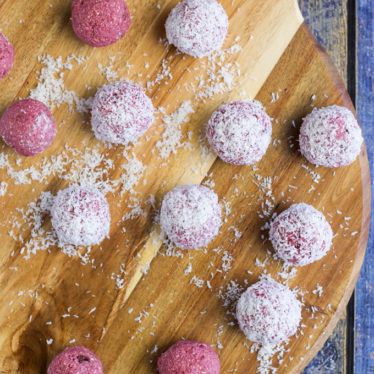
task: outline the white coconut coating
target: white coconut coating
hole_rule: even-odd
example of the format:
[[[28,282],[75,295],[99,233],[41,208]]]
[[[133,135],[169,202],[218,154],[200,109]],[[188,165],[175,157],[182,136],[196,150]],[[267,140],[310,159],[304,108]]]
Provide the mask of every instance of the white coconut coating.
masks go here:
[[[185,0],[172,9],[168,17],[165,25],[167,38],[169,42],[178,48],[181,52],[192,56],[198,58],[208,55],[212,52],[221,48],[227,34],[228,26],[228,18],[226,13],[221,4],[214,0]]]
[[[355,117],[351,111],[344,107],[334,105],[318,109],[314,109],[310,114],[306,116],[301,127],[299,139],[300,147],[300,151],[309,162],[318,165],[332,168],[337,167],[346,166],[354,162],[361,150],[363,139],[361,130]]]

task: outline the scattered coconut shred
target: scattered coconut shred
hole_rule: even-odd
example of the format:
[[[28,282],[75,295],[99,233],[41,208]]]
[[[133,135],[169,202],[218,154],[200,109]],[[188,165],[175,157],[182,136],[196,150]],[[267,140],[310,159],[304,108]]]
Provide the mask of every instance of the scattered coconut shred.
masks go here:
[[[65,143],[65,148],[58,154],[42,160],[27,168],[23,167],[23,159],[19,158],[15,160],[4,153],[0,153],[0,170],[4,170],[15,185],[27,185],[37,182],[44,185],[50,177],[57,177],[69,182],[98,188],[103,194],[112,193],[121,196],[128,193],[130,212],[123,219],[132,219],[145,214],[136,195],[135,186],[141,182],[147,167],[133,154],[129,158],[125,150],[123,154],[124,161],[120,167],[123,171],[118,179],[114,180],[110,176],[115,166],[109,155],[94,147],[86,147],[82,150]],[[30,90],[30,97],[41,101],[51,108],[67,105],[71,112],[88,113],[92,107],[93,96],[86,99],[80,97],[73,91],[66,88],[64,79],[66,74],[86,69],[88,58],[80,56],[71,55],[64,59],[60,56],[55,58],[47,54],[37,58],[43,67],[37,73],[37,86]],[[26,260],[39,251],[47,250],[58,244],[53,232],[44,230],[43,223],[49,216],[49,208],[45,201],[53,201],[53,196],[48,192],[44,192],[26,207],[18,208],[8,220],[10,228],[9,234],[15,241],[23,243],[20,251]],[[205,59],[201,59],[194,73],[199,77],[199,85],[184,86],[186,92],[194,92],[196,97],[205,89],[204,98],[233,90],[235,78],[240,76],[240,71],[236,65],[224,62],[226,58],[239,51],[240,47],[236,45],[225,51],[220,51]],[[161,107],[163,132],[155,148],[161,160],[167,160],[171,155],[176,154],[179,148],[191,149],[191,145],[182,132],[182,124],[187,123],[197,104],[187,99],[175,111],[168,115]],[[165,79],[172,79],[171,70],[171,58],[164,59],[154,81],[147,75],[147,87],[158,90],[161,84],[165,84]],[[84,250],[70,246],[64,246],[61,251],[70,256],[79,256],[83,264],[94,262],[90,257],[90,246]],[[108,66],[97,65],[98,72],[104,74],[109,82],[118,76],[119,72],[114,70],[114,62],[118,56],[111,56]],[[9,184],[2,181],[0,195],[5,196]],[[127,76],[135,77],[131,70],[132,66],[126,63]],[[154,197],[150,196],[143,203],[154,205]],[[26,243],[27,229],[31,230],[31,238]],[[22,227],[21,233],[16,236],[13,231]],[[207,69],[209,78],[205,81],[202,80]],[[117,284],[121,282],[115,277]],[[141,74],[134,75],[139,78]],[[160,166],[166,166],[165,162]],[[144,65],[149,68],[149,64]],[[200,70],[200,75],[196,74]]]
[[[126,147],[123,152],[123,163],[120,164],[121,174],[118,179],[111,178],[115,166],[108,153],[93,147],[82,147],[83,150],[67,145],[58,154],[44,159],[27,168],[22,167],[23,159],[19,158],[15,160],[4,153],[0,153],[0,170],[4,170],[15,185],[46,184],[51,177],[57,177],[70,183],[76,183],[83,186],[94,186],[104,194],[114,193],[120,203],[123,198],[131,210],[121,220],[132,219],[146,214],[142,208],[141,203],[155,205],[155,197],[151,195],[139,199],[136,187],[142,180],[148,168],[133,152],[129,158]],[[183,124],[187,123],[200,102],[231,91],[236,87],[241,74],[238,64],[227,60],[242,49],[236,44],[227,49],[215,52],[206,58],[195,61],[195,66],[192,71],[186,66],[186,74],[193,74],[194,78],[191,84],[177,85],[176,90],[191,93],[193,99],[182,102],[168,114],[165,109],[160,108],[162,133],[153,153],[160,159],[161,167],[167,167],[167,160],[181,149],[193,150],[190,135],[183,133]],[[51,229],[47,229],[44,224],[48,219],[54,196],[48,191],[42,193],[25,207],[17,208],[3,224],[9,227],[9,236],[19,243],[17,247],[24,259],[29,260],[40,251],[48,251],[58,245],[57,239]],[[71,112],[89,113],[92,105],[93,97],[83,98],[65,87],[64,76],[70,71],[87,68],[87,58],[71,55],[66,58],[44,55],[38,59],[43,66],[38,74],[38,85],[30,91],[30,97],[42,101],[51,108],[67,105]],[[259,188],[258,207],[259,219],[270,220],[276,201],[272,191],[272,184],[278,177],[261,176],[253,166],[252,182]],[[280,363],[286,350],[283,345],[261,347],[255,343],[250,346],[244,342],[251,352],[256,352],[259,365],[257,372],[262,374],[275,373],[276,369],[271,365],[275,356]],[[227,289],[219,288],[218,295],[222,300],[229,319],[228,326],[235,324],[235,303],[247,286],[247,281],[243,286],[232,280],[227,285]],[[173,59],[171,55],[163,61],[153,80],[146,74],[147,83],[142,85],[155,96],[162,85],[167,86],[172,77],[171,70]],[[126,64],[127,74],[121,73],[114,68],[115,57],[110,57],[109,66],[98,65],[98,72],[103,74],[109,82],[121,77],[136,80],[143,75],[131,71],[131,65]],[[73,256],[80,259],[82,265],[95,264],[90,247],[81,248],[65,245],[60,250],[68,256]],[[191,285],[201,288],[206,287],[214,291],[210,282],[193,273],[192,265],[190,261],[184,271],[185,276],[189,276]],[[124,264],[120,264],[118,272],[109,275],[118,289],[124,287],[126,273]],[[221,258],[222,266],[216,272],[228,274],[234,258],[225,250]],[[199,141],[202,158],[210,158],[210,152],[203,137],[196,134]],[[295,268],[283,268],[278,275],[286,281],[296,275]],[[180,257],[184,255],[170,244],[161,254]],[[223,333],[223,325],[217,324],[217,348],[224,348],[218,340]],[[316,184],[320,181],[319,174],[303,166],[312,177]],[[9,185],[5,182],[0,183],[0,196],[5,196]],[[149,313],[144,310],[138,317],[139,325]],[[232,226],[236,240],[240,240],[241,234],[236,227]],[[231,207],[224,201],[226,212],[226,217],[230,217]],[[345,231],[349,228],[349,217],[347,217]],[[46,343],[51,345],[55,339],[49,338]],[[316,293],[322,294],[322,289],[316,287]],[[146,70],[150,67],[149,62],[144,63]],[[214,188],[214,181],[210,180],[209,184]],[[96,309],[92,308],[89,313],[93,313]],[[214,251],[220,253],[221,247]],[[75,286],[79,287],[78,278]],[[16,255],[14,250],[10,256]]]

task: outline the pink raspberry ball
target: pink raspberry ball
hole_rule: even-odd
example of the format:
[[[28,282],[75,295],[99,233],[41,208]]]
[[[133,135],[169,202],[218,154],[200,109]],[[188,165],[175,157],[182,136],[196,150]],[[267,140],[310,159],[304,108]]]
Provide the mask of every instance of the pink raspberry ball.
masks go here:
[[[334,105],[319,109],[315,109],[308,115],[304,119],[300,131],[299,141],[300,145],[300,150],[304,157],[310,162],[317,165],[334,168],[348,165],[354,162],[360,152],[363,141],[362,133],[358,123],[352,112],[344,107]]]
[[[179,49],[183,53],[199,58],[208,55],[212,52],[221,48],[228,31],[228,17],[221,4],[214,0],[185,0],[172,9],[167,19],[165,27],[168,41]]]
[[[50,146],[56,135],[56,128],[54,119],[48,107],[40,101],[32,99],[26,99],[17,102],[8,107],[0,120],[0,134],[6,143],[18,153],[24,156],[32,156],[40,153]]]
[[[289,337],[295,334],[301,321],[301,305],[292,291],[285,286],[273,280],[261,280],[248,288],[241,296],[237,304],[236,314],[239,325],[246,337],[250,340],[264,345],[271,344],[278,344],[284,341]]]
[[[99,89],[95,96],[92,109],[92,127],[95,134],[98,139],[104,142],[126,145],[129,143],[134,143],[140,136],[144,134],[151,125],[154,119],[154,108],[151,100],[146,94],[144,89],[140,86],[130,82],[116,82],[116,83],[104,86]]]
[[[81,245],[86,246],[99,244],[109,234],[110,224],[110,214],[108,202],[104,196],[97,189],[88,187],[83,187],[76,185],[71,186],[58,192],[51,210],[52,221],[52,225],[56,233],[61,244]]]
[[[0,79],[1,79],[8,75],[13,66],[15,55],[15,51],[12,45],[4,35],[0,33]]]
[[[267,114],[260,103],[256,101],[234,101],[219,107],[212,115],[208,123],[206,131],[207,138],[211,146],[220,158],[227,163],[238,165],[250,165],[254,164],[260,160],[266,152],[271,140],[272,130],[271,118]]]
[[[269,235],[273,246],[278,256],[287,263],[291,265],[302,266],[312,263],[322,258],[331,247],[333,233],[330,225],[323,214],[312,206],[304,203],[294,204],[275,218],[271,224]]]
[[[168,235],[169,239],[179,247],[183,249],[199,248],[207,245],[217,234],[221,225],[221,208],[219,204],[217,195],[209,189],[200,185],[188,185],[176,187],[165,195],[161,206],[160,221],[163,231]]]
[[[158,360],[158,369],[160,374],[219,374],[220,370],[220,361],[217,354],[208,344],[197,341],[179,341],[170,347],[167,351],[162,354]]]
[[[55,357],[48,367],[47,374],[103,374],[103,370],[102,365],[100,359],[89,350],[82,346],[75,346],[67,348],[62,352]]]
[[[74,0],[72,4],[72,22],[73,30],[80,40],[89,45],[95,47],[100,47],[107,46],[116,42],[124,36],[130,27],[131,19],[129,10],[125,0]]]

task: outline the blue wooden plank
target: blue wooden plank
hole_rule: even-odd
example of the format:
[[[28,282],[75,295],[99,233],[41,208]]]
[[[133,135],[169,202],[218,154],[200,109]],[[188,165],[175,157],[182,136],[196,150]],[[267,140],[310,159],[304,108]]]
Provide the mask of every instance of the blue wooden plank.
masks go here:
[[[374,128],[373,124],[374,114],[374,30],[373,26],[374,12],[374,4],[373,0],[359,0],[357,3],[357,15],[358,25],[357,46],[358,88],[356,104],[359,118],[362,125],[369,157],[371,171],[371,175],[374,175]],[[369,240],[365,260],[356,289],[356,310],[355,333],[355,373],[359,374],[374,373],[374,263],[374,232],[371,228],[369,236]],[[372,201],[372,218],[374,218],[374,206]]]
[[[309,365],[304,369],[303,374],[342,374],[344,371],[344,348],[342,351],[342,347],[344,347],[344,337],[340,332],[345,329],[345,320],[340,320],[333,334],[329,337],[324,346],[319,352]]]
[[[347,12],[347,0],[299,0],[299,4],[305,20],[314,35],[318,41],[326,50],[333,60],[344,80],[346,79],[347,57],[346,53],[347,49],[347,22],[346,18]]]

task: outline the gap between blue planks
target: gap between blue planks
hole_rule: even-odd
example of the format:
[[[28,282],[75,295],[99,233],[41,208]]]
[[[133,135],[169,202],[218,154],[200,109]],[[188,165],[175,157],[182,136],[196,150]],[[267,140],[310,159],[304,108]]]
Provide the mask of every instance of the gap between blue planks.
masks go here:
[[[374,29],[373,25],[374,17],[374,0],[357,0],[357,63],[358,71],[356,107],[360,122],[364,133],[369,159],[370,168],[372,177],[374,174],[374,122],[374,45]],[[355,291],[356,299],[355,342],[355,374],[367,374],[374,373],[374,258],[374,233],[372,225],[371,226],[365,259]],[[372,198],[371,207],[372,211],[371,222],[374,217],[374,206]]]

